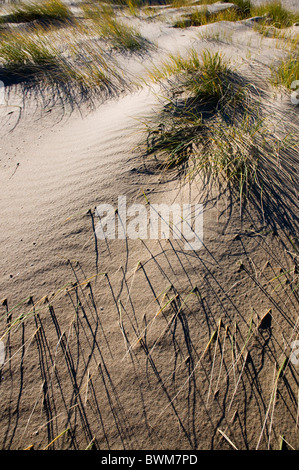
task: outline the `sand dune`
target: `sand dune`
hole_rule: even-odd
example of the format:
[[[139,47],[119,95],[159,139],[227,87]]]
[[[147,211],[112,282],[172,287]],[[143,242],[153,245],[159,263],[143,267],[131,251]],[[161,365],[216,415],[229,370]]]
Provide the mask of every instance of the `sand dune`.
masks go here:
[[[231,445],[219,429],[240,449],[279,448],[282,434],[294,448],[298,448],[297,419],[298,366],[289,365],[284,379],[273,385],[273,376],[289,352],[290,343],[297,338],[297,298],[294,292],[296,258],[293,229],[296,225],[296,185],[282,175],[282,192],[270,207],[245,206],[241,217],[239,203],[200,176],[191,183],[175,171],[157,172],[155,159],[144,159],[144,118],[157,115],[166,91],[148,80],[148,70],[172,53],[186,54],[191,46],[198,52],[205,49],[222,51],[255,86],[265,88],[264,108],[277,112],[275,133],[280,130],[282,116],[285,127],[295,128],[299,116],[287,93],[274,93],[267,81],[273,61],[286,56],[287,51],[273,46],[275,39],[261,36],[249,22],[211,24],[200,28],[177,29],[162,21],[147,22],[130,18],[156,47],[147,55],[117,55],[120,67],[141,84],[131,92],[122,91],[118,96],[98,103],[91,112],[87,106],[63,113],[59,107],[44,111],[30,98],[18,122],[17,95],[10,94],[8,106],[1,106],[1,249],[1,295],[5,300],[2,306],[1,329],[6,347],[6,362],[1,371],[1,445],[2,449],[44,448],[61,433],[66,432],[50,447],[54,449],[84,449],[92,442],[96,449],[230,449]],[[204,247],[197,252],[185,251],[183,240],[97,240],[94,231],[98,219],[94,210],[99,204],[108,203],[116,208],[119,195],[126,195],[129,203],[204,203]],[[271,328],[259,328],[260,320],[267,312],[271,314]],[[298,168],[295,161],[287,162],[293,177]],[[218,40],[208,38],[217,31]]]

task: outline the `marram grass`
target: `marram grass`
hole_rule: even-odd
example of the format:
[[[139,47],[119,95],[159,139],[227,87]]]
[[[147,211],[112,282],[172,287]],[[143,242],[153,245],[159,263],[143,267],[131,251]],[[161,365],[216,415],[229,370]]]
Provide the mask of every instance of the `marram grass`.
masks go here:
[[[114,48],[123,51],[138,51],[144,49],[146,46],[147,42],[140,33],[137,29],[127,25],[123,22],[116,19],[112,19],[108,22],[104,22],[101,26],[101,32],[104,38],[109,40],[109,41]]]
[[[281,29],[287,28],[299,21],[299,13],[294,13],[283,7],[279,1],[276,1],[272,3],[262,4],[254,7],[250,0],[233,0],[230,2],[228,0],[223,3],[234,3],[235,7],[217,12],[209,12],[208,6],[194,11],[186,15],[175,23],[174,27],[186,28],[192,26],[200,26],[221,21],[238,21],[257,16],[264,16],[265,19],[259,23],[258,27],[261,32],[266,28],[270,26]],[[194,5],[204,5],[210,2],[198,2]]]
[[[166,168],[183,165],[190,178],[199,173],[206,175],[211,180],[226,181],[232,189],[237,191],[241,199],[249,196],[253,187],[262,189],[264,178],[268,178],[267,171],[268,162],[274,165],[285,144],[284,140],[274,137],[266,118],[261,112],[258,91],[238,73],[220,53],[203,52],[200,57],[193,51],[188,59],[171,57],[172,70],[176,77],[169,79],[170,87],[170,95],[159,116],[146,122],[147,136],[147,154],[156,156],[162,163],[162,167]],[[170,62],[165,66],[166,74],[171,77]],[[163,79],[161,71],[159,79]]]
[[[117,18],[111,5],[95,5],[91,6],[82,5],[85,17],[92,20],[94,25],[93,27],[96,33],[98,33],[100,37],[104,38],[114,49],[124,52],[125,51],[140,51],[151,45],[141,34],[137,28],[127,24],[123,21]]]
[[[73,16],[70,10],[65,3],[60,0],[46,0],[46,1],[37,3],[33,2],[23,2],[10,6],[10,7],[6,15],[5,15],[0,18],[0,22],[3,23],[9,22],[10,23],[22,23],[31,22],[37,20],[47,22],[60,21],[64,22],[70,20]]]
[[[86,41],[85,35],[80,41],[80,32],[76,29],[65,32],[63,45],[59,34],[42,28],[36,28],[32,32],[20,31],[8,32],[2,35],[0,46],[0,70],[1,78],[7,83],[22,83],[24,87],[32,89],[37,86],[39,90],[49,88],[54,95],[56,92],[71,102],[76,96],[87,97],[100,93],[109,94],[116,92],[119,86],[124,84],[124,80],[116,65],[96,40]]]
[[[209,12],[208,7],[196,10],[189,14],[185,15],[185,17],[175,22],[174,27],[184,28],[192,26],[200,26],[209,24],[221,21],[238,21],[244,19],[244,14],[240,11],[238,9],[232,8],[214,13]]]
[[[297,51],[289,56],[289,57],[281,61],[278,66],[272,68],[272,82],[276,87],[281,85],[289,89],[299,88],[295,82],[299,80],[299,52]]]
[[[295,13],[288,10],[282,6],[281,2],[275,0],[275,2],[254,7],[253,12],[256,15],[262,16],[263,14],[265,17],[264,26],[268,26],[270,25],[276,28],[280,29],[287,28],[291,26],[299,20],[299,13]]]

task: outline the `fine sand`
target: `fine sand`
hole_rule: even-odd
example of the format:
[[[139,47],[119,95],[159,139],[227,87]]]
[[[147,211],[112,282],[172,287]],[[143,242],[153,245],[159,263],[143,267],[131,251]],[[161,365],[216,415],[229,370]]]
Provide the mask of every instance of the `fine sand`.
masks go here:
[[[263,90],[264,106],[273,120],[273,132],[297,128],[299,109],[292,104],[288,93],[275,90],[269,85],[270,66],[288,53],[273,37],[262,37],[249,21],[233,23],[223,22],[197,28],[177,29],[170,24],[182,11],[161,8],[156,18],[127,17],[155,47],[144,55],[115,55],[128,81],[142,83],[129,91],[124,87],[117,97],[95,101],[92,109],[86,103],[72,110],[58,104],[43,110],[38,97],[30,96],[23,101],[18,88],[12,90],[6,105],[1,106],[0,202],[1,224],[0,262],[1,280],[1,334],[5,347],[5,363],[0,370],[1,411],[0,448],[5,449],[44,448],[54,440],[49,449],[134,449],[279,449],[283,435],[285,447],[298,449],[298,365],[289,362],[291,344],[298,336],[298,298],[296,294],[298,252],[295,243],[298,226],[297,183],[298,160],[281,162],[282,170],[272,195],[263,204],[242,206],[224,189],[211,185],[200,176],[191,183],[175,170],[159,172],[155,160],[144,157],[145,118],[157,115],[165,90],[148,79],[148,70],[172,53],[185,54],[188,49],[221,51],[253,85]],[[95,207],[106,202],[117,208],[118,196],[127,196],[127,204],[196,203],[204,204],[203,247],[197,251],[185,250],[184,240],[99,240],[94,231],[98,222]],[[279,375],[279,369],[287,358],[287,368]],[[295,8],[295,1],[289,0],[286,5]],[[295,25],[289,33],[297,34]],[[260,321],[268,313],[265,324]],[[223,8],[216,4],[208,8]]]

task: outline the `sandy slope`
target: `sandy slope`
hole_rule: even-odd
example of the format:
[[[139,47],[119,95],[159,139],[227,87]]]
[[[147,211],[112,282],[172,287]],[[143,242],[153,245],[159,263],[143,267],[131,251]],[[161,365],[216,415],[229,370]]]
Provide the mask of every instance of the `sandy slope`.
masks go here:
[[[280,226],[278,214],[266,214],[266,221],[258,210],[248,209],[241,219],[238,204],[232,204],[227,194],[221,195],[214,189],[206,200],[206,182],[199,180],[190,186],[172,173],[160,176],[154,172],[154,162],[143,162],[138,151],[141,134],[139,120],[158,109],[157,87],[145,88],[101,104],[90,114],[85,108],[62,117],[59,109],[40,115],[30,103],[14,130],[17,110],[10,114],[12,108],[1,109],[4,125],[1,131],[1,296],[8,300],[1,308],[4,314],[22,299],[33,295],[32,303],[11,311],[9,321],[17,319],[19,313],[29,313],[28,320],[14,326],[5,338],[8,362],[2,370],[1,448],[44,447],[63,431],[69,429],[52,447],[84,449],[92,440],[96,448],[139,449],[190,449],[231,448],[217,429],[226,433],[238,448],[277,448],[281,434],[297,449],[295,384],[299,369],[291,366],[285,381],[279,382],[275,410],[272,414],[273,371],[282,361],[292,339],[296,338],[296,302],[288,276],[274,280],[278,274],[294,268],[293,247],[286,235],[292,234],[292,220],[288,227]],[[97,222],[93,209],[100,203],[111,203],[116,207],[118,195],[126,195],[129,202],[145,202],[143,191],[151,202],[206,202],[204,218],[204,247],[198,252],[185,252],[182,241],[136,240],[99,241],[94,236],[93,228]],[[134,73],[146,77],[146,68],[162,59],[165,54],[188,48],[223,50],[245,74],[261,84],[269,72],[267,66],[274,60],[272,38],[263,39],[246,24],[223,24],[202,28],[220,31],[221,43],[199,39],[197,27],[182,31],[158,22],[143,25],[143,33],[160,47],[146,58],[120,58],[120,63]],[[272,329],[257,331],[259,320],[271,308]],[[294,122],[296,114],[286,95],[274,105],[286,109]],[[206,351],[210,336],[219,327],[219,341]],[[243,357],[243,348],[248,332],[250,339]],[[286,215],[294,214],[294,207],[290,203]],[[1,329],[5,329],[7,317],[3,315]],[[277,58],[286,53],[276,49]],[[47,295],[52,307],[42,300]],[[255,325],[250,329],[251,317]]]
[[[1,180],[2,193],[1,202],[3,249],[4,297],[7,288],[15,293],[14,301],[20,298],[22,292],[36,291],[36,287],[45,285],[39,274],[41,268],[40,261],[50,277],[53,265],[61,263],[58,256],[66,258],[72,255],[64,252],[64,246],[68,251],[72,242],[68,235],[64,221],[76,214],[94,207],[101,201],[110,202],[116,194],[122,194],[127,184],[135,177],[129,171],[136,146],[142,138],[140,119],[147,116],[159,99],[158,88],[145,88],[140,91],[103,104],[90,114],[82,109],[64,117],[59,109],[54,109],[42,117],[33,102],[15,128],[20,109],[10,106],[2,109],[4,125],[2,129]],[[171,28],[166,24],[151,23],[143,25],[142,34],[158,46],[158,50],[145,59],[120,57],[120,64],[124,69],[128,67],[133,77],[140,76],[147,82],[147,71],[154,64],[158,64],[170,53],[184,53],[194,45],[199,51],[207,47],[211,50],[219,50],[219,44],[198,39],[198,28],[183,30]],[[255,62],[255,73],[261,79],[266,69],[262,68],[262,74],[258,73],[259,62],[270,65],[274,58],[270,53],[272,46],[271,40],[264,40],[261,50],[261,37],[245,25],[225,24],[200,28],[200,33],[219,31],[223,42],[220,48],[228,58],[240,67],[240,57],[244,64],[249,50],[251,58]],[[74,252],[79,246],[75,241]],[[229,45],[233,37],[234,46]],[[47,249],[52,245],[51,254]],[[276,51],[278,57],[283,53]],[[143,22],[136,22],[140,27]]]
[[[68,232],[68,227],[65,220],[79,212],[86,211],[121,190],[121,175],[125,168],[130,169],[128,161],[132,156],[131,152],[132,130],[139,111],[144,112],[144,106],[148,104],[148,90],[102,106],[94,113],[83,119],[74,115],[60,124],[37,120],[34,128],[29,135],[23,121],[13,134],[13,139],[8,135],[9,142],[21,142],[18,153],[11,156],[3,174],[6,190],[2,198],[2,216],[6,229],[4,235],[10,259],[10,263],[3,259],[4,278],[14,285],[13,289],[19,297],[24,289],[24,283],[27,279],[29,291],[39,285],[38,273],[41,269],[51,276],[52,266],[60,263],[59,256],[69,257],[69,253],[64,252],[64,244],[69,249],[72,245],[72,237]],[[12,175],[18,162],[17,171]],[[80,246],[75,243],[75,250]],[[45,282],[40,278],[41,285]],[[13,264],[11,258],[12,254],[14,258]]]

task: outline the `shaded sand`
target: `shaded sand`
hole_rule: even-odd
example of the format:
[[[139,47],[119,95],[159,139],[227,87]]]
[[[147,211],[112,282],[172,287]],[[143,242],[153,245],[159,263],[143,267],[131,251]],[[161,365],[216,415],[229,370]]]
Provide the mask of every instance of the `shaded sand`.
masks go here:
[[[63,431],[68,430],[49,448],[54,449],[85,449],[91,442],[96,449],[232,449],[223,432],[238,449],[279,449],[282,434],[292,447],[298,448],[298,367],[289,362],[284,376],[276,380],[279,368],[290,353],[290,345],[298,335],[297,260],[295,241],[298,211],[296,196],[298,160],[283,161],[278,187],[273,186],[273,199],[244,208],[241,217],[239,202],[232,200],[229,194],[198,178],[191,184],[175,172],[157,173],[157,162],[143,158],[144,150],[139,145],[144,135],[142,119],[158,112],[164,91],[157,86],[144,86],[137,90],[99,104],[92,113],[83,107],[63,116],[58,106],[46,113],[35,109],[34,99],[29,100],[19,122],[19,108],[1,108],[2,127],[1,132],[1,297],[6,300],[1,307],[1,330],[6,349],[6,362],[1,371],[1,449],[44,448]],[[264,104],[276,118],[276,126],[298,126],[298,115],[287,94],[275,96],[267,81],[270,64],[288,52],[272,46],[275,39],[262,37],[247,23],[230,23],[178,30],[162,22],[144,23],[142,33],[159,47],[144,57],[119,57],[119,63],[134,75],[145,78],[152,63],[158,64],[168,53],[183,52],[192,46],[198,51],[206,49],[223,51],[253,84],[264,87]],[[98,240],[93,232],[98,221],[94,209],[99,203],[111,203],[116,209],[118,195],[126,195],[129,203],[204,203],[204,247],[198,251],[185,251],[183,240]],[[209,33],[219,32],[218,40],[209,40]]]

